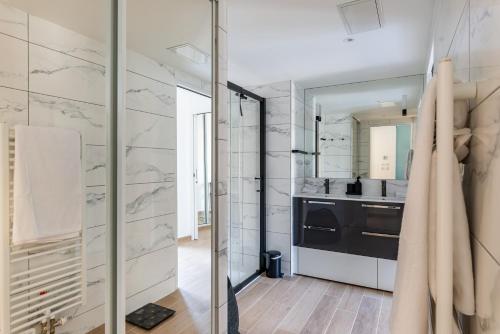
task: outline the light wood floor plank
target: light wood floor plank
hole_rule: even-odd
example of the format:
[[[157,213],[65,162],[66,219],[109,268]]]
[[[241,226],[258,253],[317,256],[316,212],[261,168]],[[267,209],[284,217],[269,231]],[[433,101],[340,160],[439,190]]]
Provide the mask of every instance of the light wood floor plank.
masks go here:
[[[337,309],[325,334],[350,334],[356,317],[356,313],[340,309]]]
[[[376,334],[380,310],[382,302],[380,298],[376,298],[365,296],[362,299],[352,330],[352,334]]]
[[[296,303],[277,328],[281,330],[292,333],[300,333],[312,312],[327,290],[330,282],[322,280],[314,280],[313,282],[300,299]]]
[[[302,330],[301,333],[306,334],[317,334],[324,333],[328,327],[338,305],[341,297],[326,295],[325,293],[309,318]]]
[[[357,312],[362,299],[364,293],[363,288],[356,286],[347,286],[342,298],[342,299],[338,307],[341,309],[356,313]]]
[[[387,292],[384,292],[382,300],[382,303],[377,334],[390,334],[390,317],[392,306],[392,294]]]
[[[273,332],[280,322],[280,320],[284,318],[286,314],[288,314],[291,308],[291,306],[279,303],[273,303],[270,309],[261,316],[257,323],[246,333],[251,334],[260,334],[267,333],[271,334]]]

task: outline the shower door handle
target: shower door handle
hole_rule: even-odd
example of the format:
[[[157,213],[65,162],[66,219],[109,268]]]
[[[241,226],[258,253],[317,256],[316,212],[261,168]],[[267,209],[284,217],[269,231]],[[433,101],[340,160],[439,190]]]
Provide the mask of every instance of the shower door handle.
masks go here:
[[[254,180],[259,181],[259,188],[255,191],[259,193],[264,191],[264,189],[262,189],[262,183],[261,181],[260,183],[261,179],[260,177],[254,177]]]

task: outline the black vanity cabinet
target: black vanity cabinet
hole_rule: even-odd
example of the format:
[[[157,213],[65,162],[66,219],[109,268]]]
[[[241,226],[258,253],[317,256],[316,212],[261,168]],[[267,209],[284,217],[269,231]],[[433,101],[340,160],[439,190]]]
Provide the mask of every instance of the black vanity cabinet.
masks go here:
[[[357,199],[345,199],[296,197],[293,204],[294,246],[297,247],[298,273],[306,275],[392,291],[393,287],[401,226],[404,204],[379,201],[364,201]]]

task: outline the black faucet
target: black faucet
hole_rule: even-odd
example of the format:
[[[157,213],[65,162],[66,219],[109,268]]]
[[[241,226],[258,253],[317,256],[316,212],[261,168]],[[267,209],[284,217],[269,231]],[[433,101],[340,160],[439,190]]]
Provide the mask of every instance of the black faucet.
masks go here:
[[[386,191],[387,181],[385,180],[381,180],[381,189],[382,197],[386,197],[387,196]]]
[[[330,192],[330,187],[329,180],[327,177],[324,181],[325,194],[329,194]]]

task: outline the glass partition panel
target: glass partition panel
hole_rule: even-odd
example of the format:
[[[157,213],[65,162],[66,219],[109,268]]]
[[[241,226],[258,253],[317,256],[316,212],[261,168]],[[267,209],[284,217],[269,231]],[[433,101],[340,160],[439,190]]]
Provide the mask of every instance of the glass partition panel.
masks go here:
[[[33,184],[43,182],[47,186],[29,189],[38,199],[43,198],[48,212],[48,221],[53,223],[62,216],[58,230],[48,225],[39,225],[40,230],[33,237],[31,245],[20,244],[13,249],[30,256],[11,267],[12,282],[11,303],[0,307],[5,317],[0,322],[0,333],[24,333],[34,329],[37,333],[41,330],[42,322],[54,317],[53,325],[61,319],[67,320],[57,325],[56,331],[67,333],[104,333],[106,300],[107,244],[107,215],[109,211],[106,202],[106,168],[110,160],[107,148],[107,134],[111,126],[107,121],[109,95],[107,97],[108,77],[107,30],[110,25],[109,1],[79,0],[70,1],[36,0],[12,0],[0,2],[0,106],[0,121],[12,128],[19,125],[29,126],[23,131],[15,131],[14,138],[36,138],[30,145],[15,151],[16,158],[24,152],[29,161],[26,166],[31,172],[44,174],[43,180],[33,180]],[[15,205],[22,199],[15,195],[14,211],[29,213]],[[60,196],[65,204],[52,202],[49,196]],[[37,146],[36,157],[25,150]],[[37,210],[35,223],[44,224]],[[13,225],[23,224],[20,220],[13,219]],[[15,179],[23,180],[20,172]],[[60,234],[63,229],[72,233]],[[14,189],[20,185],[15,180]],[[67,167],[59,171],[61,164]]]

